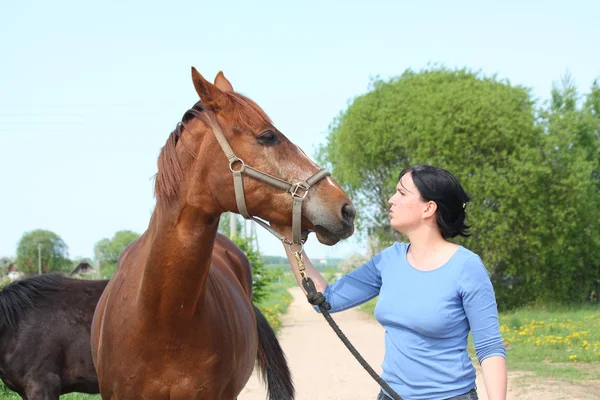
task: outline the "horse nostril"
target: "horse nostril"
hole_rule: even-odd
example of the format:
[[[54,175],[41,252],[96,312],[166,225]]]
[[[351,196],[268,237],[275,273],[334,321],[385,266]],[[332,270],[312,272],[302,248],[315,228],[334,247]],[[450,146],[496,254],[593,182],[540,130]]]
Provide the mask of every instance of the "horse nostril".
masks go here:
[[[356,214],[356,210],[353,206],[349,204],[345,204],[342,208],[342,216],[344,221],[350,223],[352,223]]]

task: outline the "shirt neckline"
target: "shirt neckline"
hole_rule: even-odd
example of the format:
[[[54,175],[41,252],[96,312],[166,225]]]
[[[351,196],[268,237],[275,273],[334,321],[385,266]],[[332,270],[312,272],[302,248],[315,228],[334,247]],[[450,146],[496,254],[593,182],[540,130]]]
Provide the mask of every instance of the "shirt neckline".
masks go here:
[[[405,249],[403,254],[405,263],[409,266],[409,268],[415,271],[423,273],[431,273],[439,270],[442,269],[448,265],[457,255],[461,250],[463,247],[459,245],[458,246],[458,247],[447,260],[439,266],[433,269],[429,270],[422,270],[415,267],[408,261],[408,251],[410,247],[411,243],[408,243]]]

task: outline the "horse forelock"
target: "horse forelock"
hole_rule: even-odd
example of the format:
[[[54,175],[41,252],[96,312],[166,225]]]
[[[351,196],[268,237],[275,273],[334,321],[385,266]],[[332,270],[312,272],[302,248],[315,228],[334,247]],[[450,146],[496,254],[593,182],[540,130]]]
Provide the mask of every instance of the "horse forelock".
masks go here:
[[[63,275],[47,274],[13,282],[0,291],[0,330],[6,327],[12,330],[16,330],[20,317],[28,310],[37,306],[39,302],[50,294],[59,290],[66,279]]]
[[[240,124],[248,127],[252,129],[259,129],[265,126],[266,123],[271,123],[271,121],[267,114],[254,101],[243,95],[235,92],[225,92],[232,106],[233,117],[236,124]]]

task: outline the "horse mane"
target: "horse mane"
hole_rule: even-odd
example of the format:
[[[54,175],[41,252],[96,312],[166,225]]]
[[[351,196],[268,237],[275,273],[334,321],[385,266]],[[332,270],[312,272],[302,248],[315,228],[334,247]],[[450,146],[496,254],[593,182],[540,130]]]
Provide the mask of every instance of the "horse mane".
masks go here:
[[[58,291],[67,278],[59,274],[45,274],[13,282],[0,290],[0,322],[0,331],[6,326],[12,330],[16,330],[19,319],[27,310],[37,306],[40,300],[45,298],[49,295]]]
[[[176,146],[181,136],[186,123],[193,117],[189,110],[182,117],[182,122],[178,123],[174,131],[170,134],[160,152],[158,159],[158,171],[155,177],[155,184],[154,193],[158,203],[168,205],[176,198],[179,186],[183,177],[183,171],[180,163],[177,157]],[[233,115],[233,119],[238,124],[258,129],[264,126],[266,122],[271,122],[270,118],[266,114],[254,101],[243,95],[235,92],[223,92],[227,97],[229,106],[224,111]],[[191,109],[201,112],[205,106],[201,102],[197,102]]]

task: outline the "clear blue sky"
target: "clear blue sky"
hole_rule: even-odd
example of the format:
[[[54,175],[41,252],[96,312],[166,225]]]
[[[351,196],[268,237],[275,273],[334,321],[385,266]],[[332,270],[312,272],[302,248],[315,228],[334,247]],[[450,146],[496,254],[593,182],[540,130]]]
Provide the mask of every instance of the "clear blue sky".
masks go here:
[[[600,74],[600,1],[510,1],[494,2],[468,1],[299,1],[169,1],[157,6],[147,1],[2,1],[0,18],[0,256],[14,255],[22,233],[40,228],[57,232],[69,246],[70,257],[92,256],[94,243],[123,229],[144,232],[154,205],[153,180],[158,152],[182,115],[198,99],[189,77],[192,64],[210,80],[222,69],[237,90],[256,100],[272,118],[278,128],[313,157],[331,122],[353,97],[366,92],[371,76],[394,77],[408,68],[421,69],[429,63],[440,63],[450,67],[466,67],[528,86],[539,100],[547,99],[553,82],[569,71],[583,93]],[[362,244],[353,239],[330,248],[319,244],[313,239],[306,249],[312,257],[341,257],[363,249]],[[279,242],[259,230],[261,249],[266,254],[283,255]]]

